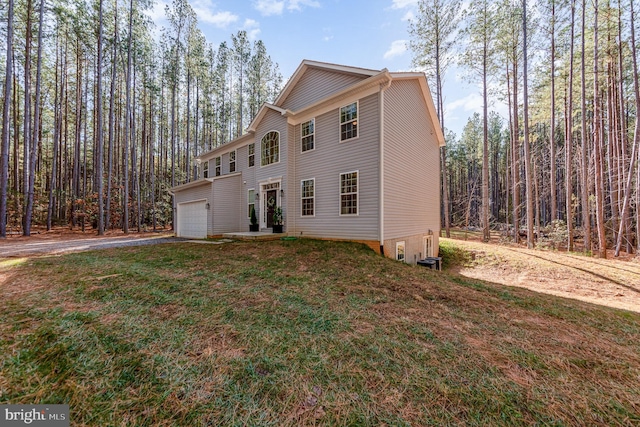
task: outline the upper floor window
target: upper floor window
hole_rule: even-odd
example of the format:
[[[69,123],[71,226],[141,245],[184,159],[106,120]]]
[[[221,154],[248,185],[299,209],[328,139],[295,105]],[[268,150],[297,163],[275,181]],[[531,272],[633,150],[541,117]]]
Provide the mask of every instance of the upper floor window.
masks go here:
[[[203,176],[203,178],[208,178],[209,174],[209,163],[210,162],[206,161],[202,164]]]
[[[236,171],[236,151],[231,151],[229,154],[229,169],[230,173],[232,173]]]
[[[256,144],[252,143],[248,145],[248,165],[249,167],[253,167],[255,164],[255,145]]]
[[[340,173],[340,215],[358,215],[358,171],[346,173]]]
[[[357,125],[358,111],[358,102],[356,102],[340,108],[340,141],[344,141],[349,139],[356,138],[358,135]]]
[[[302,152],[309,151],[314,149],[315,122],[315,118],[301,124],[301,138]]]
[[[270,131],[262,138],[261,143],[261,166],[265,166],[271,164],[279,162],[279,132],[275,131]]]
[[[221,174],[221,157],[216,157],[215,160],[215,176],[220,176]]]
[[[303,216],[314,216],[315,212],[314,210],[315,188],[315,179],[314,178],[310,179],[301,181],[301,205],[302,209],[301,214]]]

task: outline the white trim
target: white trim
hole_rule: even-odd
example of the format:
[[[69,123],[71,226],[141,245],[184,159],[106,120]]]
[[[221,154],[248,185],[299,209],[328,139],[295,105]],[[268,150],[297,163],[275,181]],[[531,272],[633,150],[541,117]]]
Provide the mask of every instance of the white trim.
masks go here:
[[[214,164],[214,177],[222,176],[223,175],[222,166],[222,155],[221,155],[213,158]],[[217,168],[219,167],[220,169],[220,174],[217,173]],[[217,160],[219,159],[220,161],[219,166]]]
[[[262,168],[270,166],[277,164],[279,164],[281,160],[281,138],[280,131],[274,129],[268,131],[263,134],[262,138],[260,138],[260,148],[259,146],[260,152],[259,150],[260,156],[260,168]],[[270,132],[274,132],[278,134],[278,160],[277,162],[273,162],[266,165],[262,165],[262,148],[263,140]]]
[[[360,201],[359,192],[360,188],[359,183],[360,173],[359,175],[359,170],[354,170],[346,172],[339,174],[339,181],[338,183],[339,187],[338,192],[339,198],[338,211],[340,216],[352,217],[359,216],[360,211],[359,206]],[[342,214],[341,203],[342,198],[341,197],[343,193],[341,191],[342,187],[341,183],[341,179],[342,175],[350,174],[357,173],[356,180],[356,187],[357,191],[355,192],[356,196],[356,214]],[[346,193],[349,194],[355,194],[353,193]]]
[[[384,248],[385,228],[385,218],[384,214],[385,206],[384,200],[385,194],[385,156],[384,158],[385,150],[385,129],[384,124],[385,118],[384,114],[385,104],[384,92],[391,86],[391,79],[386,84],[380,86],[379,117],[379,175],[380,179],[379,186],[379,235],[380,247]]]
[[[300,209],[301,209],[299,213],[301,218],[315,218],[316,206],[315,200],[316,198],[315,177],[312,178],[302,179],[300,181]],[[303,199],[313,199],[313,215],[303,215],[303,206],[304,208]],[[313,197],[303,197],[303,190],[304,188],[303,183],[306,181],[313,181]]]
[[[247,166],[248,168],[252,168],[255,167],[255,142],[253,142],[248,144],[247,145]],[[254,159],[254,164],[252,165],[249,164],[249,159],[252,155]],[[254,150],[253,154],[251,154],[249,148],[252,144],[254,148]]]
[[[398,241],[397,243],[396,241],[396,246],[395,259],[398,261],[402,261],[406,263],[407,262],[406,251],[406,246],[405,241]],[[399,255],[399,248],[402,247],[403,249],[403,258],[402,260],[398,259]]]
[[[229,153],[229,173],[235,173],[237,170],[237,150],[231,150]],[[234,169],[232,172],[231,169],[231,163],[234,163]],[[234,158],[232,162],[231,158],[231,153],[233,153],[233,156]]]
[[[247,202],[247,208],[248,206],[247,214],[247,218],[250,219],[250,210],[249,205],[253,204],[254,206],[254,211],[255,209],[255,203],[256,205],[255,196],[255,188],[251,188],[247,189],[247,197],[248,195]],[[253,191],[254,193],[254,197],[252,202],[250,204],[249,199],[249,192],[250,192]],[[258,216],[257,212],[256,214],[256,218]]]
[[[312,118],[306,121],[299,124],[301,149],[300,153],[303,154],[308,152],[315,151],[317,138],[316,137],[316,132],[315,117]],[[313,133],[309,135],[303,136],[302,133],[302,126],[306,123],[310,122],[313,121]],[[303,150],[303,137],[313,136],[313,148],[307,150]]]
[[[354,140],[359,139],[360,134],[359,129],[360,112],[359,105],[359,100],[355,100],[357,101],[341,106],[338,110],[339,132],[338,131],[339,139],[339,143],[349,142]],[[342,112],[340,111],[344,108],[349,107],[354,104],[356,105],[356,118],[349,121],[342,123],[341,118]],[[356,121],[356,136],[342,140],[342,126]]]
[[[281,194],[282,186],[282,177],[275,178],[269,178],[258,183],[260,190],[260,213],[259,220],[260,228],[267,228],[267,224],[266,213],[267,213],[266,198],[267,191],[275,189],[266,190],[264,187],[271,184],[278,184],[276,191],[276,202],[275,207],[282,207],[282,198]]]
[[[178,214],[179,209],[178,209],[180,206],[189,204],[203,202],[203,201],[206,203],[210,203],[207,198],[199,198],[201,199],[191,200],[187,201],[178,203],[176,205],[176,214]],[[180,216],[178,215],[177,221],[174,221],[175,225],[175,235],[179,237],[181,232],[180,227]],[[208,219],[209,221],[208,214],[205,218],[206,223],[205,224],[205,228],[206,226],[207,230],[205,234],[205,238],[207,237],[206,234],[208,234]],[[205,211],[206,209],[206,204],[205,206]]]

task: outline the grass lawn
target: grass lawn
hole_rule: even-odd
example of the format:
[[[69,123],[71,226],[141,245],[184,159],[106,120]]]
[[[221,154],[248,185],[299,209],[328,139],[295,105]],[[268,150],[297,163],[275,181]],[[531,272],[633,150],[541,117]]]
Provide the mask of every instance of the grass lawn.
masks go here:
[[[503,286],[446,272],[441,273],[384,259],[358,244],[300,240],[216,245],[181,243],[80,253],[56,257],[0,261],[0,403],[69,403],[73,425],[197,426],[366,425],[640,425],[640,315]],[[453,245],[443,248],[449,265],[464,262],[464,252]]]

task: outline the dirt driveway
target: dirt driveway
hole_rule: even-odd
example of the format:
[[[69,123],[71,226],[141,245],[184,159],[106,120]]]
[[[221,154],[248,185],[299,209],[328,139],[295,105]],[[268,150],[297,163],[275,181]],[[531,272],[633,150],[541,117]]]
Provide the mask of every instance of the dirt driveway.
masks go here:
[[[461,275],[504,285],[522,287],[535,291],[607,306],[640,312],[640,259],[636,257],[614,258],[602,259],[558,251],[533,250],[512,246],[506,246],[469,241],[442,239],[453,243],[464,248],[472,254],[474,259],[466,265],[457,270]]]
[[[160,233],[140,233],[128,235],[114,234],[103,236],[87,233],[82,234],[76,233],[35,234],[30,237],[10,237],[6,239],[0,240],[0,258],[17,257],[32,255],[57,254],[116,247],[136,246],[174,242],[184,240],[173,237],[173,232],[162,232]]]

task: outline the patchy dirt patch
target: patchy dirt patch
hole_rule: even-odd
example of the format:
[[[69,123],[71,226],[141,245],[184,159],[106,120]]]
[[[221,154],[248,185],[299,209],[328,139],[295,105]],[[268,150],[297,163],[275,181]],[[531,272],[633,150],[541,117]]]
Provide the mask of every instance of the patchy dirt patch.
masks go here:
[[[579,300],[591,303],[640,312],[640,261],[636,258],[629,257],[614,259],[599,259],[566,252],[535,250],[469,241],[440,239],[444,242],[449,242],[471,253],[471,261],[462,266],[455,267],[457,272],[464,276],[500,284],[525,288],[538,292]]]

